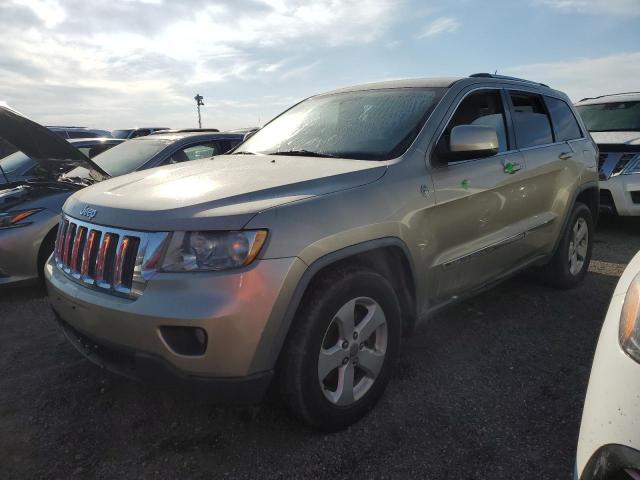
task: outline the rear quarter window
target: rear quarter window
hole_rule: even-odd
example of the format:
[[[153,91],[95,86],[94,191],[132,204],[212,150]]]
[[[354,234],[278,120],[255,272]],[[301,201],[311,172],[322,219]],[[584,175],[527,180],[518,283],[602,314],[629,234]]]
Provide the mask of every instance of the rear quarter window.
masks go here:
[[[583,137],[580,127],[571,109],[565,101],[555,98],[545,96],[545,101],[550,115],[556,135],[556,141],[565,141],[578,139]]]

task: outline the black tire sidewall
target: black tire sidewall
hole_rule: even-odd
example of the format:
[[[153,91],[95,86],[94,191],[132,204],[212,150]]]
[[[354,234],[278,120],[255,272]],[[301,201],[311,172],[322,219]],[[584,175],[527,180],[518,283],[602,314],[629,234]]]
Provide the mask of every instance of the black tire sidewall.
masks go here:
[[[344,275],[328,279],[308,300],[301,310],[297,319],[296,332],[289,340],[297,344],[292,344],[285,362],[290,362],[287,374],[288,390],[298,397],[294,409],[301,413],[305,421],[323,430],[331,431],[343,428],[356,421],[369,411],[381,396],[389,380],[398,351],[401,334],[401,318],[399,305],[393,289],[384,277],[374,272],[359,269],[350,271]],[[349,407],[340,407],[332,404],[323,394],[317,374],[317,363],[324,334],[338,310],[349,301],[358,297],[371,297],[383,308],[387,322],[387,349],[383,366],[375,382],[363,397]]]

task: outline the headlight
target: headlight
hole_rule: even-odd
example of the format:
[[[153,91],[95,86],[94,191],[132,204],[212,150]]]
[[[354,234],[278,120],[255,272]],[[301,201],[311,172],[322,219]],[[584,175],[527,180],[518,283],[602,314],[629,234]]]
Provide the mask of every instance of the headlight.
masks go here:
[[[267,230],[250,231],[212,232],[205,231],[183,232],[173,232],[161,266],[162,271],[171,272],[225,270],[248,265],[256,258],[267,237]]]
[[[639,154],[629,160],[628,164],[624,167],[623,174],[635,174],[640,173],[640,154]]]
[[[43,209],[32,209],[30,210],[16,211],[14,212],[0,213],[0,228],[5,228],[23,226],[29,225],[32,222],[18,223],[26,218],[42,210]]]
[[[640,362],[640,273],[634,279],[628,289],[625,298],[621,314],[619,330],[619,341],[622,348],[636,361]]]

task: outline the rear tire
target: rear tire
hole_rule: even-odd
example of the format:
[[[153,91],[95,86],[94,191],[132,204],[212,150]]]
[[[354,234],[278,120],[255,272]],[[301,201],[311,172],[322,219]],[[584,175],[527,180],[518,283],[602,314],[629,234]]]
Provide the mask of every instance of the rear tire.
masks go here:
[[[351,425],[365,415],[377,402],[382,395],[389,380],[399,348],[401,333],[401,314],[398,300],[391,285],[381,274],[358,267],[347,267],[329,273],[312,284],[295,318],[283,352],[280,375],[283,398],[295,415],[310,426],[325,431],[336,431]]]
[[[550,262],[541,269],[541,276],[544,282],[558,289],[572,289],[582,282],[587,273],[591,259],[594,233],[594,225],[592,213],[585,204],[579,202],[575,205],[556,251]]]

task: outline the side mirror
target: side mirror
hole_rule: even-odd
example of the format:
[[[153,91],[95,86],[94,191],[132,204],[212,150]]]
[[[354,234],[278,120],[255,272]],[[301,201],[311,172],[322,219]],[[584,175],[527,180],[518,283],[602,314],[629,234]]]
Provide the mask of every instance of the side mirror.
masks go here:
[[[499,144],[496,130],[492,127],[477,125],[458,125],[452,129],[450,137],[450,146],[447,160],[462,160],[492,156],[498,153],[499,149]]]

